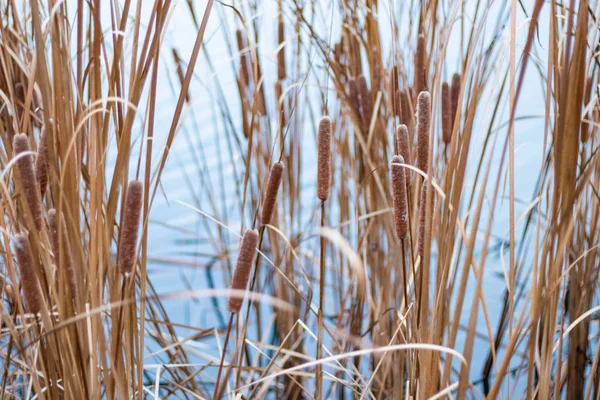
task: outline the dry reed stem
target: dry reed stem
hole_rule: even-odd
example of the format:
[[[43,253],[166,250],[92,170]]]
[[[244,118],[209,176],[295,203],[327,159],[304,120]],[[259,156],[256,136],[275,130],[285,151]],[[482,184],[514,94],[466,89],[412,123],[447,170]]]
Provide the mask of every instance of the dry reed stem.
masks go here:
[[[120,233],[119,244],[117,252],[117,265],[121,273],[128,277],[133,272],[136,260],[137,248],[138,231],[141,215],[141,210],[143,199],[143,183],[137,180],[132,180],[129,184],[127,189],[126,198],[123,210],[122,224]]]
[[[45,308],[45,303],[38,277],[35,270],[35,265],[28,237],[24,234],[17,234],[14,238],[14,244],[16,257],[19,265],[19,271],[22,288],[28,310],[32,313],[38,313]]]
[[[234,290],[246,290],[247,285],[254,258],[256,253],[259,236],[257,231],[253,229],[248,229],[243,236],[235,269],[230,288]],[[230,296],[228,303],[228,310],[232,313],[238,313],[244,300],[245,299],[236,295],[234,296]]]
[[[451,110],[452,126],[454,126],[456,119],[460,119],[460,117],[457,113],[459,109],[459,101],[461,89],[461,81],[462,79],[460,73],[454,73],[453,75],[451,89],[451,100],[452,108]]]
[[[53,249],[55,262],[58,268],[61,266],[60,262],[62,261],[65,268],[65,275],[69,284],[70,294],[72,298],[77,299],[79,295],[72,252],[65,219],[63,214],[60,215],[60,229],[59,228],[57,218],[57,213],[55,209],[48,210],[48,217],[49,235]],[[61,252],[60,243],[61,239],[63,246],[64,252]],[[61,237],[59,237],[59,230],[61,231]]]
[[[447,145],[450,143],[452,134],[452,101],[449,84],[447,82],[443,82],[442,87],[442,94],[441,92],[442,99],[442,138],[443,142]]]
[[[427,200],[427,190],[428,184],[427,180],[423,182],[421,191],[420,202],[419,208],[420,214],[418,234],[418,241],[417,250],[420,257],[423,257],[426,244],[425,241],[425,236],[427,217],[428,211],[426,202]],[[431,203],[429,209],[433,211],[435,204],[435,199],[434,192],[432,189],[432,194]],[[431,215],[429,221],[429,228],[430,232],[432,232],[431,236],[433,236],[432,228],[433,226],[433,215]]]
[[[396,132],[397,154],[401,156],[406,164],[411,164],[410,147],[410,142],[408,130],[407,125],[401,124],[397,126]],[[406,186],[410,185],[412,175],[410,170],[405,169],[404,174],[405,174]]]
[[[317,188],[317,196],[321,201],[325,201],[329,197],[331,182],[331,148],[332,122],[329,116],[323,116],[319,122],[318,135],[318,165]]]
[[[417,42],[417,46],[415,54],[414,69],[414,88],[417,94],[425,90],[425,77],[426,73],[425,66],[425,44],[426,46],[424,34],[419,34]]]
[[[405,164],[405,161],[401,155],[394,155],[392,159],[391,170],[391,181],[393,200],[394,218],[395,228],[398,239],[403,240],[405,239],[408,233],[408,207],[407,190],[405,174],[405,169],[401,164]]]
[[[284,169],[284,165],[281,161],[274,164],[271,169],[269,176],[266,190],[264,194],[261,217],[261,223],[265,225],[270,223],[275,209],[276,200],[281,183]]]
[[[36,174],[33,159],[33,155],[30,154],[19,157],[16,163],[22,185],[24,192],[24,196],[34,221],[35,227],[39,232],[42,229],[43,223],[43,211],[39,188],[36,178]],[[22,153],[30,151],[29,140],[25,134],[16,134],[13,140],[13,150],[16,158]]]
[[[40,194],[41,199],[43,199],[48,185],[48,171],[49,167],[48,150],[47,140],[45,131],[40,134],[40,139],[38,147],[38,152],[35,165],[36,176],[37,182],[39,186]]]
[[[417,106],[417,116],[418,120],[417,125],[417,167],[425,173],[427,173],[429,152],[429,139],[431,119],[431,100],[429,92],[424,91],[419,94]]]

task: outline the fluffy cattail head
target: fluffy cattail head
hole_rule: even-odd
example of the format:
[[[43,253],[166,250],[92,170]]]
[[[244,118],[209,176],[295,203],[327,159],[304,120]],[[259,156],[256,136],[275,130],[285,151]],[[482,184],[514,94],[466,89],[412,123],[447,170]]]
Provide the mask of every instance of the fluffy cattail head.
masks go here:
[[[452,78],[451,93],[451,101],[452,107],[451,111],[452,121],[453,126],[456,120],[456,119],[461,117],[457,114],[459,107],[459,101],[461,89],[461,76],[459,73],[455,73]]]
[[[233,277],[230,288],[236,290],[245,290],[247,285],[252,265],[256,252],[259,237],[257,231],[252,229],[248,229],[243,236]],[[228,310],[233,313],[238,313],[243,302],[243,298],[238,295],[230,296],[228,304]]]
[[[410,149],[410,145],[409,134],[407,126],[403,124],[399,124],[396,130],[396,134],[397,154],[401,156],[406,164],[411,164]],[[403,168],[406,180],[406,184],[409,185],[411,180],[412,175],[410,170]]]
[[[419,94],[417,105],[417,167],[427,174],[429,151],[429,136],[431,120],[431,101],[429,92],[424,91]]]
[[[417,41],[417,46],[415,54],[414,75],[414,86],[417,93],[425,90],[425,77],[426,73],[425,66],[425,38],[423,34],[420,34]]]
[[[35,165],[36,178],[39,186],[40,192],[40,197],[43,199],[48,183],[48,171],[49,167],[48,156],[48,148],[46,134],[45,132],[42,132],[39,143],[38,148],[38,152]]]
[[[391,170],[391,181],[393,200],[394,218],[395,228],[397,236],[400,240],[404,240],[408,233],[408,215],[407,194],[407,190],[405,174],[405,167],[401,166],[406,162],[401,155],[394,155],[392,159]]]
[[[419,256],[423,257],[426,244],[425,241],[425,233],[427,225],[427,217],[429,217],[428,228],[430,232],[430,236],[432,235],[433,219],[433,213],[428,213],[428,209],[433,211],[435,204],[435,199],[433,187],[431,193],[431,200],[429,208],[427,206],[427,190],[428,182],[424,181],[421,192],[419,209],[420,213],[419,225],[418,238],[418,244],[417,249]]]
[[[284,164],[281,162],[277,162],[272,167],[269,176],[266,190],[264,194],[261,217],[261,223],[264,225],[269,224],[272,218],[275,207],[278,192],[282,179],[284,168]]]
[[[25,134],[16,134],[13,140],[13,149],[15,157],[19,157],[16,163],[24,193],[24,197],[26,201],[34,221],[35,227],[38,231],[42,229],[43,219],[42,203],[38,184],[36,178],[36,174],[33,159],[33,155],[30,154],[19,156],[21,154],[30,151],[29,140]]]
[[[450,89],[448,82],[443,82],[442,87],[442,94],[441,92],[442,100],[442,139],[445,144],[449,144],[451,140],[452,130],[452,115],[451,117],[452,103]]]
[[[49,235],[54,255],[55,263],[59,268],[64,266],[65,271],[65,275],[69,284],[70,295],[74,298],[78,298],[78,289],[70,243],[68,235],[66,223],[63,214],[60,215],[60,227],[59,229],[57,213],[55,209],[48,210],[48,217]],[[62,249],[65,250],[61,252],[61,239],[62,241]]]
[[[19,234],[15,236],[14,241],[15,252],[19,266],[19,273],[23,292],[28,310],[32,313],[37,313],[45,308],[45,303],[38,277],[36,273],[34,260],[31,252],[29,240],[27,236],[23,234]]]
[[[317,189],[318,198],[322,201],[327,200],[330,191],[331,179],[331,148],[332,122],[329,116],[323,116],[319,122],[318,135],[318,166]]]
[[[128,186],[124,207],[117,256],[117,265],[121,273],[127,276],[132,273],[135,265],[137,249],[138,230],[140,221],[143,198],[143,184],[137,180],[132,180]]]

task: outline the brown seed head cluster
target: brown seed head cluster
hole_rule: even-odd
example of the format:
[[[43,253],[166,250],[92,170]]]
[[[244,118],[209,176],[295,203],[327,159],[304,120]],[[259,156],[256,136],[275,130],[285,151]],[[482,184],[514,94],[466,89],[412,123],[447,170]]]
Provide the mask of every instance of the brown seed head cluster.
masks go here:
[[[259,237],[257,231],[252,229],[248,229],[243,236],[233,277],[230,288],[234,290],[245,290],[247,286],[252,265],[256,252]],[[234,295],[229,297],[228,310],[233,313],[239,312],[244,299],[238,295]]]
[[[274,164],[271,169],[269,176],[266,190],[264,194],[261,217],[261,223],[265,225],[270,223],[274,212],[277,196],[283,175],[284,165],[281,161]]]
[[[318,135],[318,166],[317,189],[318,198],[322,201],[326,201],[329,196],[331,181],[331,148],[332,122],[329,116],[323,116],[319,122]]]
[[[127,276],[133,272],[136,260],[138,231],[141,215],[141,211],[143,199],[143,183],[137,180],[132,180],[128,186],[123,212],[122,223],[117,254],[117,265],[121,273]]]
[[[400,240],[404,240],[408,233],[408,216],[407,193],[407,189],[405,175],[405,168],[401,165],[405,163],[405,161],[401,155],[394,155],[392,159],[391,170],[391,179],[393,200],[394,218],[395,228],[397,236]]]

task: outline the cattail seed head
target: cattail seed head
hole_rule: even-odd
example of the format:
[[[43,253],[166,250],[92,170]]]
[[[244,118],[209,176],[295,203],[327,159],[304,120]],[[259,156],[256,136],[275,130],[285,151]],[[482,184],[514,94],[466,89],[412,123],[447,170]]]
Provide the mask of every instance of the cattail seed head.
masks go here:
[[[420,34],[417,41],[417,46],[415,54],[414,69],[414,87],[417,94],[425,90],[425,44],[426,46],[424,34]]]
[[[404,163],[409,164],[411,163],[409,134],[407,126],[403,124],[397,126],[396,132],[397,154],[401,156]],[[412,175],[410,170],[403,168],[407,186],[410,185]]]
[[[372,101],[371,92],[368,87],[367,82],[364,76],[360,75],[358,79],[358,87],[360,99],[361,111],[362,126],[363,134],[366,134],[368,132],[372,117],[373,111],[373,106]]]
[[[425,233],[428,213],[427,204],[427,190],[428,182],[424,181],[421,191],[420,202],[420,216],[419,223],[418,240],[418,244],[417,249],[419,256],[423,257],[425,246]],[[429,210],[433,210],[435,206],[435,200],[434,191],[432,187],[431,196],[431,201],[430,205]],[[429,227],[430,235],[432,235],[433,219],[433,215],[432,212],[429,216]]]
[[[452,78],[451,93],[451,101],[452,107],[451,111],[452,121],[452,126],[454,126],[456,119],[461,117],[457,113],[459,109],[459,101],[461,89],[461,76],[459,73],[455,73]]]
[[[43,132],[40,137],[38,148],[38,152],[35,165],[36,178],[39,186],[41,200],[44,196],[48,185],[48,171],[49,167],[48,156],[48,148],[46,134],[47,133]]]
[[[121,273],[127,276],[133,272],[136,260],[138,231],[140,221],[143,198],[143,183],[137,180],[132,180],[128,186],[123,212],[119,242],[117,253],[117,265]]]
[[[15,254],[19,265],[19,273],[23,292],[27,308],[32,313],[37,313],[45,308],[45,303],[38,277],[35,270],[35,263],[31,251],[29,239],[25,234],[17,234],[14,239]]]
[[[43,219],[42,203],[38,184],[36,178],[36,174],[33,159],[33,155],[28,154],[18,158],[16,164],[24,192],[24,196],[34,221],[35,227],[38,231],[42,229]],[[13,140],[13,150],[16,158],[22,153],[30,151],[29,140],[25,134],[16,134]]]
[[[68,235],[66,223],[63,214],[60,215],[60,227],[59,229],[57,213],[55,209],[48,210],[48,217],[49,235],[54,255],[55,262],[58,268],[64,266],[65,270],[65,275],[69,284],[70,295],[74,298],[78,298],[78,290],[76,277],[70,242]],[[62,253],[60,245],[62,239],[63,250]],[[61,231],[59,237],[59,230]]]
[[[317,189],[318,198],[322,201],[327,200],[330,191],[331,179],[331,148],[332,122],[329,116],[323,116],[319,122],[318,135],[318,166]]]
[[[427,173],[429,150],[429,137],[431,118],[431,101],[429,92],[420,92],[418,97],[417,110],[417,168],[421,169],[423,172]]]
[[[406,162],[401,155],[394,155],[392,159],[391,170],[391,181],[393,200],[394,218],[395,228],[398,239],[403,240],[405,239],[408,233],[408,221],[407,190],[405,174],[405,167],[401,166]]]
[[[257,231],[253,229],[248,229],[243,236],[233,277],[230,288],[236,290],[245,290],[247,285],[254,258],[256,253],[259,236]],[[228,304],[228,310],[233,313],[238,313],[244,300],[237,295],[235,296],[230,296]]]
[[[261,223],[265,225],[270,223],[274,212],[278,191],[281,184],[284,168],[284,164],[281,162],[276,162],[272,167],[269,176],[266,190],[264,194],[261,217]]]
[[[442,139],[445,144],[449,144],[451,140],[452,130],[452,115],[451,117],[452,102],[449,84],[447,82],[443,82],[442,87],[442,94],[441,92],[442,100]]]

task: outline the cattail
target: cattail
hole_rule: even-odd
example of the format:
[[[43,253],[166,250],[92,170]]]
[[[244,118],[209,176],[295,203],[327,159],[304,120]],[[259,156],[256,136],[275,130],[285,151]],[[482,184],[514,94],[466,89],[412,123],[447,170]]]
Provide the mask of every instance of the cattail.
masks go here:
[[[350,102],[351,106],[352,106],[359,117],[361,116],[360,103],[359,95],[358,86],[356,79],[352,78],[348,80],[348,90]]]
[[[322,201],[327,200],[330,191],[331,179],[331,148],[332,122],[329,116],[323,116],[319,122],[318,135],[318,166],[317,189],[318,198]]]
[[[124,213],[122,217],[121,228],[117,256],[117,265],[121,273],[127,276],[133,272],[136,259],[137,247],[138,230],[141,214],[141,210],[143,198],[143,184],[137,180],[132,180],[128,186],[124,208]]]
[[[278,79],[283,81],[286,77],[285,52],[284,42],[285,40],[285,30],[283,18],[283,14],[279,11],[278,20],[278,45],[279,49],[277,54],[278,66]]]
[[[431,118],[431,101],[429,92],[424,91],[420,93],[418,97],[417,110],[417,168],[421,169],[424,173],[427,173],[429,150],[429,137]]]
[[[48,148],[46,134],[45,132],[42,132],[39,143],[38,148],[38,152],[35,165],[35,169],[37,182],[39,186],[40,194],[41,199],[43,199],[47,188],[48,182],[48,171],[49,167],[48,156]]]
[[[418,237],[418,246],[417,248],[419,256],[423,257],[425,246],[425,234],[427,218],[427,190],[428,182],[424,181],[421,192],[420,201],[420,215]],[[432,187],[431,198],[431,202],[429,210],[433,210],[435,205],[435,200],[433,188]],[[433,215],[430,215],[429,223],[429,227],[430,233],[432,236],[433,219]]]
[[[459,101],[461,89],[461,75],[458,73],[454,73],[452,80],[451,93],[452,115],[452,125],[453,127],[457,118],[461,118],[457,114],[459,107]]]
[[[45,308],[45,302],[37,274],[36,275],[34,260],[31,251],[28,237],[24,234],[17,234],[14,239],[15,252],[19,266],[19,271],[21,283],[27,307],[28,310],[32,313],[37,313]]]
[[[402,124],[397,126],[396,132],[397,154],[401,156],[404,161],[403,162],[407,164],[411,164],[410,151],[410,145],[408,129],[406,125]],[[407,186],[410,185],[412,175],[410,170],[403,168]]]
[[[253,229],[248,229],[243,236],[235,269],[230,288],[234,290],[245,290],[247,285],[252,265],[256,252],[259,237],[257,231]],[[228,306],[228,310],[233,313],[238,313],[244,300],[237,295],[229,298]]]
[[[69,283],[70,295],[74,298],[78,298],[78,290],[70,242],[68,235],[66,223],[63,215],[60,216],[61,224],[60,229],[58,228],[57,214],[55,209],[48,210],[48,217],[49,235],[53,250],[56,265],[59,266],[61,260],[63,261],[65,268],[66,276]],[[64,252],[60,252],[60,241],[62,241]],[[62,230],[60,239],[59,237],[59,231]]]
[[[364,135],[368,132],[372,117],[373,111],[373,107],[371,95],[371,92],[368,87],[365,77],[361,74],[358,79],[358,86],[360,98],[361,107],[362,129]]]
[[[425,90],[425,38],[423,34],[420,34],[417,41],[417,46],[415,54],[414,67],[414,87],[417,94]]]
[[[442,139],[445,144],[449,144],[451,140],[452,130],[452,117],[451,113],[452,103],[449,84],[447,82],[443,82],[442,87],[442,94],[441,92],[442,100]]]
[[[35,227],[38,231],[42,229],[43,219],[42,203],[38,183],[37,185],[36,174],[32,155],[28,154],[24,156],[18,157],[21,153],[30,152],[29,140],[25,134],[18,134],[14,136],[13,145],[14,156],[19,158],[16,163],[22,185],[24,192],[24,196],[34,221]]]
[[[250,62],[249,58],[247,54],[246,46],[242,30],[236,30],[236,38],[237,42],[238,50],[240,54],[240,76],[244,87],[249,84],[250,80],[249,64]]]
[[[282,179],[284,168],[284,164],[281,162],[277,162],[272,167],[269,176],[266,191],[264,195],[262,208],[261,221],[263,225],[269,224],[272,218],[275,207],[278,192]]]
[[[394,155],[392,159],[391,170],[391,181],[393,200],[394,218],[395,228],[398,239],[403,240],[405,239],[408,233],[408,217],[407,194],[407,190],[405,174],[405,167],[401,166],[406,162],[401,155]]]
[[[401,123],[406,125],[410,132],[414,132],[413,114],[411,111],[411,103],[410,99],[412,98],[409,89],[404,89],[406,90],[401,91],[400,108],[401,118]]]

